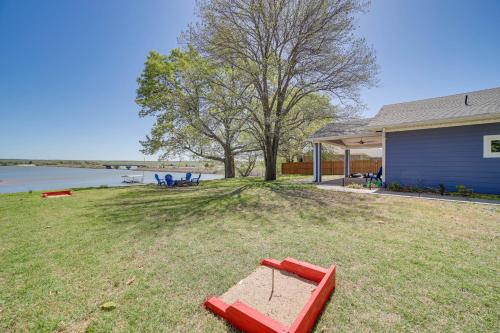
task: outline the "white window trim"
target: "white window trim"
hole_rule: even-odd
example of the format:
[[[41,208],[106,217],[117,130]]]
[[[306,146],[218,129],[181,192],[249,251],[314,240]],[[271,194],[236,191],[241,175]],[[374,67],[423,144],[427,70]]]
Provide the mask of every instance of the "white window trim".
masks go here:
[[[491,152],[491,142],[494,140],[500,140],[500,135],[485,135],[483,141],[483,158],[500,158],[500,152]]]

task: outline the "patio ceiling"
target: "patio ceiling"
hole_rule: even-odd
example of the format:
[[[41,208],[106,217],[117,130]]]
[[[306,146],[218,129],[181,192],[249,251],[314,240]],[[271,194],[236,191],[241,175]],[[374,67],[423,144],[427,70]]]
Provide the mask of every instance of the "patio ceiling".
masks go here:
[[[360,133],[356,135],[340,136],[317,138],[313,139],[313,142],[316,142],[334,145],[347,149],[377,148],[382,148],[382,133],[374,132],[368,133]]]
[[[382,132],[378,132],[373,130],[367,129],[366,126],[370,120],[365,118],[363,119],[354,119],[349,121],[343,122],[330,123],[313,134],[310,138],[311,141],[317,143],[324,143],[338,146],[347,149],[374,148],[382,148]]]

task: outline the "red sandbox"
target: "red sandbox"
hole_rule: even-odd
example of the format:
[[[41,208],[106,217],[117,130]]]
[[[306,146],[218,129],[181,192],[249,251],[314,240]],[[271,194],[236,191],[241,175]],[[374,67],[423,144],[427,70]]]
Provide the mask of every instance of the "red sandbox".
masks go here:
[[[42,197],[44,198],[53,197],[61,197],[70,196],[72,195],[72,191],[70,190],[66,190],[62,191],[58,191],[46,192],[42,193]]]
[[[294,274],[301,278],[317,283],[315,290],[290,327],[286,326],[280,322],[267,316],[255,309],[238,300],[231,304],[225,303],[221,298],[213,297],[204,302],[204,306],[217,315],[223,318],[237,328],[247,333],[307,333],[313,328],[318,317],[335,288],[335,281],[336,267],[333,265],[327,269],[304,262],[299,261],[292,258],[287,258],[281,262],[273,259],[266,259],[262,260],[261,265],[277,269],[286,272]]]

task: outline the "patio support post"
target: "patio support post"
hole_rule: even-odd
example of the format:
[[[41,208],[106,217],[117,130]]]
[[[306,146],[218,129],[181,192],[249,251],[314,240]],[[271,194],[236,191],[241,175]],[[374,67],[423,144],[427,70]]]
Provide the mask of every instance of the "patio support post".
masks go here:
[[[385,188],[387,184],[386,179],[386,131],[384,127],[382,134],[382,179],[384,186]]]
[[[344,160],[344,175],[345,177],[349,177],[350,173],[350,149],[345,149]]]
[[[321,143],[314,143],[313,158],[313,181],[317,183],[320,183],[322,178],[321,171]]]

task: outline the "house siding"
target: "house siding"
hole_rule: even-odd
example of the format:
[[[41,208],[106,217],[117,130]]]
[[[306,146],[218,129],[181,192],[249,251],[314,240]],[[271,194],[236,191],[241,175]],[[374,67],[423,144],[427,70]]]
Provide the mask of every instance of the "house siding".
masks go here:
[[[500,193],[500,158],[483,158],[483,135],[500,135],[500,122],[487,124],[441,128],[395,132],[386,132],[386,180],[388,184],[395,182],[405,185],[427,187],[435,187],[443,183],[448,191],[455,191],[457,185],[464,185],[478,193]]]

